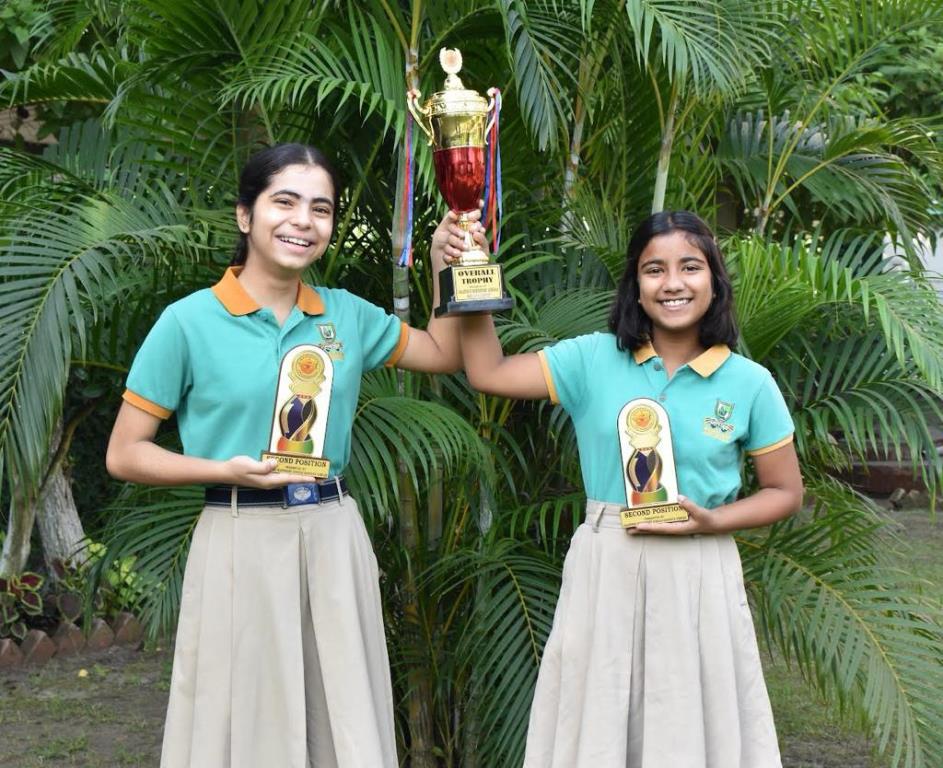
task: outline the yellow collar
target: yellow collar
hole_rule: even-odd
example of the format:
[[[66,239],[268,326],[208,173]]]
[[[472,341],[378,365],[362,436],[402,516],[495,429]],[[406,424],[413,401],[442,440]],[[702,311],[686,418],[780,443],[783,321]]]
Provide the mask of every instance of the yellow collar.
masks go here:
[[[705,378],[713,374],[727,359],[732,353],[726,344],[717,344],[706,350],[687,364],[688,366],[701,376]],[[640,365],[658,355],[650,342],[647,342],[633,352],[635,362]]]
[[[230,314],[239,316],[249,314],[261,308],[247,292],[237,278],[243,267],[230,267],[226,271],[220,281],[212,287],[212,291]],[[301,311],[309,315],[319,315],[324,313],[323,301],[316,291],[309,286],[299,281],[296,304]]]

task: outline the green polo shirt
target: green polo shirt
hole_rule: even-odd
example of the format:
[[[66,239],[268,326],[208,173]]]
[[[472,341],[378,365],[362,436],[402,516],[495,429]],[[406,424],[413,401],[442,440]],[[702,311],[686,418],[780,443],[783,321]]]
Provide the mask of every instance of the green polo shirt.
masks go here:
[[[561,405],[570,413],[577,435],[583,479],[588,498],[611,503],[626,504],[623,465],[617,419],[625,403],[644,396],[662,404],[669,417],[679,492],[705,508],[713,508],[735,500],[741,485],[742,454],[759,455],[791,443],[795,428],[780,391],[767,369],[718,344],[667,377],[662,361],[649,344],[632,353],[618,350],[614,334],[596,333],[558,342],[538,353],[552,401]]]
[[[409,327],[394,316],[347,291],[300,285],[296,305],[280,327],[272,311],[256,304],[237,279],[239,269],[231,267],[213,288],[201,290],[167,307],[146,337],[130,369],[124,400],[164,420],[176,411],[184,454],[221,460],[244,454],[256,458],[269,447],[279,367],[286,353],[299,344],[318,344],[333,358],[333,379],[324,452],[331,465],[331,476],[341,473],[350,459],[351,429],[363,373],[383,365],[394,365],[406,347]]]

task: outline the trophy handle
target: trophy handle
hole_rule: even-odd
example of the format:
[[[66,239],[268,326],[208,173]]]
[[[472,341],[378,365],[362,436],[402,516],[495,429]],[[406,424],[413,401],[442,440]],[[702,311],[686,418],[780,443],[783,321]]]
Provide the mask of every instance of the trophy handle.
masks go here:
[[[499,92],[498,88],[492,87],[486,92],[489,98],[489,102],[485,113],[489,116],[489,120],[485,128],[484,133],[486,137],[494,124],[497,115],[496,106],[496,97]]]
[[[423,108],[419,102],[421,96],[421,92],[417,90],[411,89],[407,93],[407,106],[417,124],[426,136],[428,140],[428,144],[432,146],[433,140],[433,134],[429,112]]]

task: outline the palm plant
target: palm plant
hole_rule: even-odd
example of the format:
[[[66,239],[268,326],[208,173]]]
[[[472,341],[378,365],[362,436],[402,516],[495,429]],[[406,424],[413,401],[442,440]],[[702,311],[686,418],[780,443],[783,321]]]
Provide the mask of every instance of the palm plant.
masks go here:
[[[0,82],[0,97],[12,104],[58,102],[96,116],[67,128],[42,158],[0,148],[0,472],[14,496],[40,476],[71,371],[108,371],[114,396],[143,333],[163,304],[214,279],[234,238],[229,209],[238,165],[260,142],[311,140],[333,155],[349,182],[340,202],[334,243],[311,277],[388,305],[393,231],[407,86],[435,89],[434,59],[441,44],[464,44],[469,84],[503,84],[506,211],[501,254],[519,309],[498,324],[506,349],[529,352],[562,338],[603,328],[630,227],[656,203],[696,208],[741,231],[725,244],[737,287],[744,353],[773,369],[795,416],[799,454],[815,503],[806,515],[739,539],[749,589],[770,644],[797,661],[810,680],[848,706],[861,707],[896,766],[941,762],[939,610],[886,563],[880,512],[835,478],[852,458],[869,452],[908,455],[933,489],[942,471],[928,428],[942,421],[943,319],[919,270],[885,274],[879,254],[883,236],[927,231],[931,180],[942,177],[938,145],[920,120],[887,118],[846,96],[853,76],[877,64],[901,29],[943,21],[938,0],[830,3],[726,0],[411,2],[288,4],[51,0],[45,41],[27,67]],[[518,404],[472,392],[461,376],[441,380],[378,371],[363,382],[350,473],[381,562],[402,749],[414,766],[519,764],[530,698],[556,595],[560,560],[584,504],[574,432],[564,412],[547,404]],[[136,552],[143,612],[153,633],[172,630],[190,531],[198,513],[199,492],[118,489],[109,510],[108,553],[97,565]],[[439,206],[429,154],[417,148],[417,270],[393,269],[396,305],[408,317],[409,298],[428,312],[431,290],[423,252]]]

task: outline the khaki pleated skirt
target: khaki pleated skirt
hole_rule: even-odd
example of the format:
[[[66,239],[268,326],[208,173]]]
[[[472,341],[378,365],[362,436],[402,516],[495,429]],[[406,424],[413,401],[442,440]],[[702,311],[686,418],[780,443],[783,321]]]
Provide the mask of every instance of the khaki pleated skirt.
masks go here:
[[[186,568],[160,768],[395,768],[398,764],[395,746],[391,684],[380,602],[377,563],[355,501],[347,496],[340,501],[293,507],[205,507],[197,524]]]
[[[618,506],[589,501],[586,520],[576,531],[565,562],[561,594],[540,668],[529,724],[524,768],[781,768],[779,749],[736,544],[730,535],[684,536],[628,535],[619,524]]]

